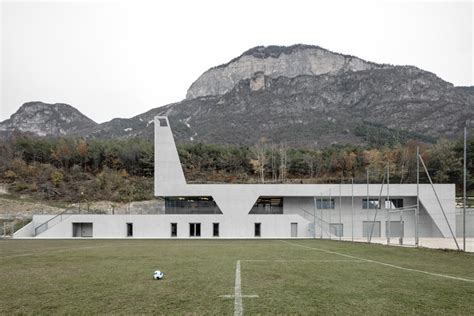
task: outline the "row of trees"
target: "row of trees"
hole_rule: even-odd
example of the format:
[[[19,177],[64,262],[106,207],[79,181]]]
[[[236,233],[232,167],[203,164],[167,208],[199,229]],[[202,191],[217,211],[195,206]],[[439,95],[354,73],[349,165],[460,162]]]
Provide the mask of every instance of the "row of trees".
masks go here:
[[[148,177],[153,176],[153,144],[149,141],[141,139],[115,140],[109,140],[89,139],[91,140],[68,138],[38,138],[21,135],[0,143],[1,155],[4,165],[16,158],[24,161],[28,164],[34,164],[38,163],[54,165],[57,168],[68,170],[74,166],[79,166],[84,172],[88,172],[96,174],[106,167],[115,170],[125,170],[131,174],[139,176],[144,176]]]
[[[321,183],[345,181],[352,177],[357,184],[366,182],[366,170],[369,170],[371,182],[381,181],[386,164],[390,165],[391,182],[406,183],[416,182],[416,148],[420,147],[420,152],[428,166],[434,182],[454,182],[462,190],[462,142],[441,140],[432,145],[414,141],[389,147],[365,148],[354,146],[335,146],[322,149],[306,148],[289,148],[283,145],[270,144],[263,139],[256,146],[248,147],[227,146],[207,144],[184,144],[178,146],[178,151],[188,182],[276,183]],[[62,138],[38,138],[21,135],[17,135],[9,139],[0,142],[0,181],[10,183],[12,190],[41,194],[41,197],[71,200],[81,199],[81,193],[91,199],[133,200],[151,198],[154,167],[154,150],[152,141],[140,139],[110,140]],[[470,137],[468,144],[468,168],[471,175],[474,171],[472,162],[474,145],[474,138]],[[422,172],[421,176],[422,182],[427,180]],[[470,179],[468,188],[473,188],[473,183]]]

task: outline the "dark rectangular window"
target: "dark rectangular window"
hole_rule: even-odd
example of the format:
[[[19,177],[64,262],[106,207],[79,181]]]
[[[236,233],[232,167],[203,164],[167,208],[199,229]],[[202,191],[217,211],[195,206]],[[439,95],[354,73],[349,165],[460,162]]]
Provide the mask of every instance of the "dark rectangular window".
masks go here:
[[[171,237],[177,237],[177,223],[171,223]]]
[[[127,228],[127,237],[133,237],[133,223],[128,223],[126,224]]]
[[[335,207],[335,203],[334,199],[322,198],[324,199],[316,199],[316,203],[317,209],[334,209]]]
[[[219,237],[219,223],[213,223],[213,237]]]
[[[261,223],[255,223],[255,237],[261,237]]]
[[[211,196],[202,196],[200,197],[165,197],[165,214],[222,214],[222,213],[215,202]]]
[[[190,223],[190,236],[193,237],[200,237],[201,235],[201,224],[199,223]]]
[[[281,197],[259,197],[252,208],[249,214],[283,214],[283,198]]]
[[[168,126],[166,119],[163,118],[159,118],[160,127],[164,127]]]
[[[393,198],[395,199],[390,199],[391,204],[386,198],[385,203],[385,208],[389,209],[392,208],[403,208],[404,205],[403,200],[404,199],[398,198]]]
[[[369,207],[367,207],[367,199],[363,199],[362,204],[362,208],[365,209],[379,209],[380,207],[380,201],[377,199],[369,199]]]

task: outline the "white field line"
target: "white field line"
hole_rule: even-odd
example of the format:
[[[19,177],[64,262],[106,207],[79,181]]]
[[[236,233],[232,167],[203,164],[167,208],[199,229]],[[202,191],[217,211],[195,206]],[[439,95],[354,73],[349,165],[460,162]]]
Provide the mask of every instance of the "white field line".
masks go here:
[[[329,260],[279,260],[274,260],[254,259],[241,259],[241,261],[248,262],[270,262],[283,263],[287,263],[314,262],[328,263],[345,262],[363,262],[362,260],[358,259],[345,259],[337,260],[339,259]]]
[[[241,291],[241,275],[240,264],[240,260],[238,260],[236,266],[235,287],[234,296],[235,294],[234,307],[234,316],[239,316],[243,314],[242,294]]]
[[[92,249],[106,247],[111,246],[109,245],[101,245],[103,246],[98,246],[78,247],[73,247],[65,249],[51,250],[46,250],[43,252],[39,252],[22,254],[6,256],[1,256],[0,259],[14,258],[19,257],[30,256],[34,256],[43,255],[51,253],[56,253],[72,251],[77,250]]]
[[[438,277],[456,280],[474,283],[474,280],[465,278],[458,277],[425,271],[416,269],[408,268],[403,267],[391,264],[373,260],[354,256],[336,252],[318,248],[311,247],[290,242],[282,240],[284,242],[291,245],[305,248],[317,251],[320,251],[337,255],[345,257],[359,260],[367,262],[381,265],[389,267],[407,271],[420,273]]]
[[[242,298],[257,298],[260,296],[256,295],[241,295]],[[235,298],[235,295],[221,295],[218,297],[227,298]]]

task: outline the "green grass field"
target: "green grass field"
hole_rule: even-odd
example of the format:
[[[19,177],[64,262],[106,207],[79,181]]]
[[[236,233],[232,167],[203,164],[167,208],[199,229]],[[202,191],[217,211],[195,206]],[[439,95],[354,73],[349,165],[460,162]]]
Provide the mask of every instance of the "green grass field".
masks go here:
[[[474,315],[474,255],[448,251],[403,248],[320,240],[58,240],[2,240],[0,244],[0,314],[71,314],[134,314],[151,313],[174,314],[233,314],[235,309],[242,308],[244,314],[458,314]],[[237,293],[236,278],[236,261],[240,261],[241,287]],[[162,281],[152,280],[152,274],[158,268],[166,274]],[[235,297],[235,293],[242,294],[241,305]]]

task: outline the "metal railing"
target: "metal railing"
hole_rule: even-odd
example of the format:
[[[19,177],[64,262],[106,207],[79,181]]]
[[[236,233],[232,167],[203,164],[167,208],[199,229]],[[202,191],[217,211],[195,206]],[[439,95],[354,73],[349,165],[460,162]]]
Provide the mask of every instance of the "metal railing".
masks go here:
[[[74,209],[75,208],[67,208],[41,224],[35,227],[35,232],[34,236],[36,236],[42,233],[57,224],[61,222],[66,218],[70,216],[72,214],[65,214],[68,212]],[[56,222],[52,221],[56,220]]]

